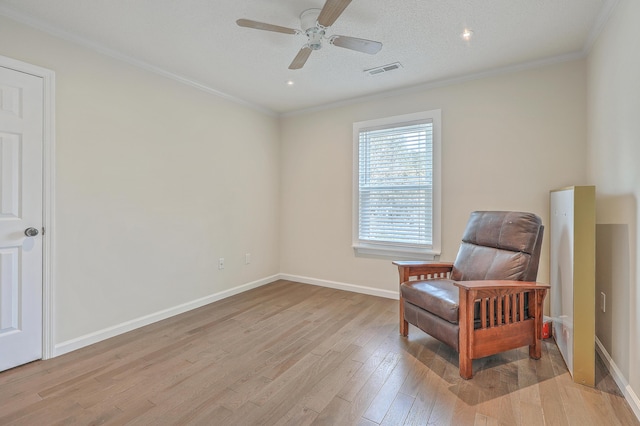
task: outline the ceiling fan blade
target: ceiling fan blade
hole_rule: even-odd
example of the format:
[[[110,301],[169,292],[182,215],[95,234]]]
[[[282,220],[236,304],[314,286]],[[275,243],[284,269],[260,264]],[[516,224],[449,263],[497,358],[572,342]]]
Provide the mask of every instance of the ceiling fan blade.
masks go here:
[[[323,7],[317,20],[320,25],[324,27],[330,27],[337,19],[351,2],[353,0],[326,0],[325,4]]]
[[[294,29],[265,23],[246,19],[238,19],[236,22],[238,26],[256,29],[276,32],[288,34],[296,34],[300,31]]]
[[[375,54],[380,51],[382,47],[382,43],[375,41],[346,36],[335,35],[330,38],[330,43],[336,46],[365,53],[371,54]]]
[[[312,51],[312,49],[306,46],[305,45],[298,53],[288,68],[293,70],[302,68],[306,62],[310,55]]]

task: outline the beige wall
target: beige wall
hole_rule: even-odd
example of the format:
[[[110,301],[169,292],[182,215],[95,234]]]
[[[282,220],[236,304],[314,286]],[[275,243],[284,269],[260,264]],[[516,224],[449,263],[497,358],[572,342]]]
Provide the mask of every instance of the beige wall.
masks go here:
[[[574,61],[437,88],[425,89],[278,119],[150,73],[39,32],[0,16],[0,54],[56,71],[56,171],[55,344],[73,340],[122,323],[277,274],[362,286],[391,294],[397,290],[397,275],[389,260],[355,256],[351,247],[352,122],[439,108],[442,112],[443,212],[442,260],[453,260],[468,213],[476,209],[510,209],[536,212],[548,226],[549,190],[569,185],[592,184],[597,185],[597,293],[607,293],[607,313],[597,312],[597,336],[636,396],[640,393],[640,278],[638,274],[638,215],[640,139],[640,54],[636,44],[640,2],[622,0],[586,61]],[[543,248],[539,280],[548,283],[548,238]],[[226,257],[226,270],[217,270],[217,257]],[[244,253],[252,253],[252,265],[244,266]]]
[[[352,122],[433,109],[442,109],[442,197],[443,235],[441,260],[453,260],[470,211],[486,209],[530,211],[540,215],[548,225],[549,190],[564,186],[584,184],[586,176],[586,71],[584,61],[573,61],[521,72],[501,75],[430,90],[417,90],[406,94],[282,118],[281,237],[281,272],[288,274],[397,292],[397,272],[388,259],[356,257],[351,247],[352,197]],[[539,281],[548,282],[548,241],[544,244],[539,277]]]
[[[388,259],[355,256],[351,247],[352,122],[439,108],[442,112],[443,204],[442,260],[453,260],[469,212],[476,209],[510,209],[536,212],[548,224],[549,189],[586,183],[586,62],[574,61],[432,89],[416,90],[399,95],[279,119],[173,82],[0,17],[0,54],[54,70],[57,78],[56,293],[56,343],[67,341],[224,290],[279,273],[359,286],[392,294],[397,291],[397,272]],[[548,283],[548,242],[544,243],[539,280]],[[218,272],[216,260],[225,256],[227,269]],[[252,252],[252,265],[243,265],[245,252]]]
[[[600,291],[607,294],[607,310],[604,314],[597,308],[597,336],[637,398],[640,394],[640,294],[640,281],[638,275],[639,252],[637,248],[639,224],[638,209],[638,198],[640,194],[640,51],[637,45],[637,27],[640,16],[640,2],[633,0],[621,0],[588,58],[588,177],[597,188],[597,270],[596,293],[598,307]],[[640,411],[640,400],[636,400],[636,409]]]
[[[55,344],[67,341],[279,273],[278,235],[279,163],[279,125],[277,119],[60,40],[0,17],[0,54],[56,71],[57,179],[56,183]],[[226,269],[217,270],[217,257],[226,257]],[[244,266],[244,253],[252,252],[252,264]]]

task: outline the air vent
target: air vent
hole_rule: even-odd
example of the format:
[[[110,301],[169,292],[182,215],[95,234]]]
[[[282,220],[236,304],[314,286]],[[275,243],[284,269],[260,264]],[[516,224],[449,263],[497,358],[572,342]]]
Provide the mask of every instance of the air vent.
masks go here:
[[[396,70],[402,67],[401,63],[397,62],[396,62],[394,63],[393,63],[370,69],[364,70],[364,72],[369,74],[370,75],[375,75],[384,73]]]

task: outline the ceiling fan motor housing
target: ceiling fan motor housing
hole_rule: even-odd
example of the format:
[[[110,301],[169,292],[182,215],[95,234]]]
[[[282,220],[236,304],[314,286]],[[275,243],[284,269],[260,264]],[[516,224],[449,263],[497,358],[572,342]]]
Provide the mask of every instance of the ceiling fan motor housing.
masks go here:
[[[300,14],[301,28],[304,32],[306,32],[312,29],[318,29],[317,20],[320,14],[321,10],[322,9],[312,8],[304,11]]]
[[[307,9],[301,13],[300,18],[302,31],[304,31],[308,38],[308,47],[312,50],[319,50],[322,46],[322,39],[325,34],[324,28],[320,27],[317,22],[318,17],[321,11],[320,9]]]

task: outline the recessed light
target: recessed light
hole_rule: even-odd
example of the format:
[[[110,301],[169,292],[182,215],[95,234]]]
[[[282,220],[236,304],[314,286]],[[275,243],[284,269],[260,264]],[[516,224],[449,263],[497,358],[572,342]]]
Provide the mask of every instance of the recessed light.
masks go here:
[[[289,80],[285,83],[289,86],[293,86],[295,84],[294,81],[290,80]]]
[[[461,38],[466,41],[469,41],[472,37],[474,32],[470,29],[464,29],[464,30],[461,34]]]

